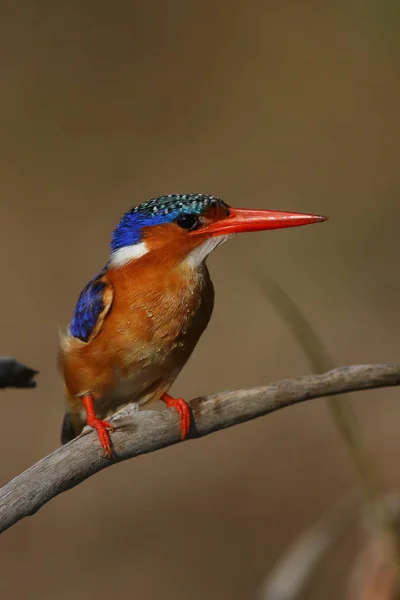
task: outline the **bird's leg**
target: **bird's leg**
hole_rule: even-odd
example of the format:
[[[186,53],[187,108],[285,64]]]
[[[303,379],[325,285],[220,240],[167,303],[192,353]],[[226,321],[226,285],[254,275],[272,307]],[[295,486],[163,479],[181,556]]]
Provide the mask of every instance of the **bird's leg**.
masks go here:
[[[191,419],[191,415],[189,407],[186,401],[181,398],[174,398],[165,392],[161,397],[161,400],[165,403],[168,408],[175,408],[178,412],[180,416],[181,424],[181,434],[182,440],[186,438],[189,432],[190,428]]]
[[[93,404],[93,398],[92,394],[88,393],[83,396],[82,401],[85,408],[87,417],[86,420],[88,425],[96,430],[100,443],[105,453],[104,456],[110,459],[112,452],[110,438],[108,430],[114,431],[114,427],[110,423],[105,420],[98,419],[96,416]]]

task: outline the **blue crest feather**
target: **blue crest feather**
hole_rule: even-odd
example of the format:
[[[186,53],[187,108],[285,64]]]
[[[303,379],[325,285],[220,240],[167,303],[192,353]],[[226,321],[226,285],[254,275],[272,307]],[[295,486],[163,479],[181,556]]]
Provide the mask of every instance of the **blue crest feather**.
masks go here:
[[[104,269],[88,283],[81,293],[77,302],[70,328],[70,332],[72,336],[82,341],[87,342],[95,326],[100,315],[104,308],[103,295],[107,284],[100,280],[105,271]]]
[[[189,213],[200,215],[208,210],[212,207],[220,206],[229,207],[220,199],[213,196],[201,194],[172,194],[148,200],[135,207],[124,215],[115,230],[111,242],[111,250],[115,251],[120,248],[138,243],[142,240],[142,235],[141,230],[145,227],[158,225],[173,222],[181,213]]]

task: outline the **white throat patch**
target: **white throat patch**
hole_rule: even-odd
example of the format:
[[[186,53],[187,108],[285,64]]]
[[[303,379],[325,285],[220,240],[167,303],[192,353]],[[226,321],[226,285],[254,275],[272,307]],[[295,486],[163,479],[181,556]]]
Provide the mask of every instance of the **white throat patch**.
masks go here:
[[[138,243],[120,248],[112,253],[110,259],[110,266],[115,267],[120,267],[131,261],[141,257],[149,252],[149,250],[145,242],[138,242]]]
[[[189,253],[185,260],[185,262],[195,269],[200,265],[215,248],[234,236],[233,234],[222,236],[212,237],[205,241],[204,243],[197,247]]]

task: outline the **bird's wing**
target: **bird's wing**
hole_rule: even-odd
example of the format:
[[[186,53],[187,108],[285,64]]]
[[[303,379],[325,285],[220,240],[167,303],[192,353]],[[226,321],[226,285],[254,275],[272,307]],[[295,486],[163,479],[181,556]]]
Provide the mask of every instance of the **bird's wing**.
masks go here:
[[[91,280],[83,290],[80,295],[76,305],[73,317],[69,330],[69,334],[73,337],[85,342],[91,341],[98,334],[111,307],[114,294],[113,287],[109,284],[102,280],[105,271],[103,271]]]

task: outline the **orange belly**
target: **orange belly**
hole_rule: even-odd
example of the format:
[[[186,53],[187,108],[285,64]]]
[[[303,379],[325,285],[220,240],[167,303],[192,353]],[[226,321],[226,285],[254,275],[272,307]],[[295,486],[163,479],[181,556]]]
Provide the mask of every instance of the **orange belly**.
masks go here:
[[[141,270],[139,279],[133,267],[108,271],[105,280],[114,287],[114,298],[111,308],[95,338],[86,343],[66,335],[61,346],[59,364],[64,376],[65,387],[69,410],[76,420],[83,421],[81,396],[89,391],[94,397],[96,413],[99,418],[105,418],[127,403],[136,402],[143,404],[158,400],[169,388],[188,359],[210,319],[213,307],[214,293],[206,266],[197,272],[183,266],[168,270],[167,277],[164,268]]]

